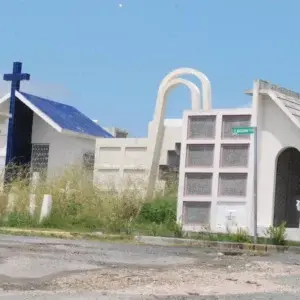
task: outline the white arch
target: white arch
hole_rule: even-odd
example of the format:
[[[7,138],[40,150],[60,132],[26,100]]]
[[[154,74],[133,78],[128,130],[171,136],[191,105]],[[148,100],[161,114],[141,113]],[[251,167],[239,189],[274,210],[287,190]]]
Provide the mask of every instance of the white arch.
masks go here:
[[[190,81],[186,79],[180,78],[174,78],[169,81],[166,85],[162,91],[163,94],[166,99],[169,95],[170,92],[179,85],[184,85],[190,90],[191,96],[191,104],[192,110],[199,111],[201,108],[201,94],[200,90],[197,85]],[[163,108],[163,114],[164,114],[167,102],[167,100],[165,101],[161,101],[161,99],[157,99],[157,101],[159,101],[163,104],[158,106]],[[158,111],[155,110],[155,115],[158,115]]]
[[[166,88],[169,82],[180,76],[185,75],[192,75],[198,78],[202,84],[202,103],[203,107],[202,108],[203,110],[207,110],[211,109],[212,105],[212,98],[211,85],[206,75],[205,75],[199,71],[192,68],[180,68],[171,72],[167,75],[164,78],[161,82],[158,91],[155,113],[153,119],[155,119],[157,111],[162,107],[163,102],[167,100],[163,99],[165,98]]]
[[[164,78],[159,86],[155,111],[151,128],[149,135],[148,156],[150,160],[149,163],[150,167],[149,174],[149,178],[147,190],[147,198],[152,198],[155,186],[159,164],[162,143],[164,132],[164,118],[168,92],[179,84],[183,84],[187,86],[191,92],[192,104],[193,110],[201,110],[201,95],[198,87],[190,81],[180,78],[176,78],[182,75],[194,75],[201,81],[203,94],[202,103],[202,108],[206,110],[211,109],[211,86],[207,77],[202,73],[194,69],[188,68],[180,68],[170,73]],[[194,100],[198,97],[198,101]]]

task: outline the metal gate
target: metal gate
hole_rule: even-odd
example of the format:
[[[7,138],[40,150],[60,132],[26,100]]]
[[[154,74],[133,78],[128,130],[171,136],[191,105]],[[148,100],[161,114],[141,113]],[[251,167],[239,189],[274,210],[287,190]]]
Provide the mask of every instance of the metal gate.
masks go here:
[[[34,172],[38,172],[42,177],[46,176],[47,171],[48,167],[49,151],[49,144],[32,144],[31,164],[31,171]]]

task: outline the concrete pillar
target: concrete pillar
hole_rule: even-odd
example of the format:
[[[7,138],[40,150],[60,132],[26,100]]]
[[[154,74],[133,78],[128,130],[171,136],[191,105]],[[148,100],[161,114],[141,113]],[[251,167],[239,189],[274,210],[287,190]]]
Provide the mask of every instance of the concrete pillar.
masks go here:
[[[13,212],[16,205],[17,195],[18,194],[10,193],[8,195],[7,211],[9,213]]]
[[[35,192],[39,182],[40,178],[39,172],[33,172],[32,177],[32,187],[31,194],[29,196],[29,212],[31,216],[34,216],[36,208],[36,196]]]
[[[46,218],[50,216],[52,208],[52,196],[48,194],[45,194],[43,198],[42,206],[41,209],[40,218],[40,222],[41,222]]]
[[[30,194],[29,197],[29,214],[32,216],[34,216],[36,208],[36,195],[34,194]]]

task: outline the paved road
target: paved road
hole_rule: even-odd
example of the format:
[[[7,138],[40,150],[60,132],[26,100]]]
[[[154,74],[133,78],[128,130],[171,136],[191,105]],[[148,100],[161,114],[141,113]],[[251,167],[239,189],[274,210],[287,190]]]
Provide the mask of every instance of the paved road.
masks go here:
[[[276,293],[243,295],[225,296],[145,296],[125,295],[119,296],[114,294],[112,295],[105,295],[100,292],[92,292],[88,293],[76,293],[76,295],[71,293],[59,293],[52,295],[44,293],[40,295],[33,296],[24,294],[25,295],[16,294],[0,296],[0,299],[15,300],[23,299],[30,300],[143,300],[207,300],[296,300],[300,299],[300,297],[294,294],[280,293]]]
[[[110,299],[188,299],[217,299],[230,300],[239,299],[244,300],[257,299],[261,300],[272,299],[292,300],[300,299],[299,285],[300,277],[300,256],[294,255],[278,255],[267,257],[224,256],[220,253],[210,252],[196,248],[174,247],[166,247],[126,244],[110,244],[92,241],[74,241],[45,238],[0,236],[0,299],[37,299],[58,299],[99,299],[103,300]],[[258,277],[262,272],[266,272],[266,276]],[[157,296],[160,294],[167,294],[170,296]],[[272,278],[266,281],[265,277]]]
[[[11,296],[6,295],[0,298],[0,299],[15,300],[23,299],[34,300],[95,300],[93,299],[100,300],[158,300],[295,300],[300,299],[298,295],[292,294],[259,294],[232,296],[166,296],[142,296],[126,295],[118,296],[116,295],[106,296],[101,293],[91,292],[93,293],[85,293],[73,295],[68,293],[62,294],[56,294],[51,296],[44,294],[40,296],[20,296],[20,294],[16,294]]]

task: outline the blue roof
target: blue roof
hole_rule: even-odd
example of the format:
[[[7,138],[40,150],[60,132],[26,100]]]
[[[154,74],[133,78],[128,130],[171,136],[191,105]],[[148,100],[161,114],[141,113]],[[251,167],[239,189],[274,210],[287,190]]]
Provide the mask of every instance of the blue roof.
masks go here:
[[[41,111],[45,114],[63,129],[69,130],[77,133],[89,135],[97,137],[112,138],[110,137],[114,137],[108,132],[75,108],[69,105],[64,104],[54,101],[35,96],[24,92],[20,92],[25,98]]]

